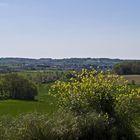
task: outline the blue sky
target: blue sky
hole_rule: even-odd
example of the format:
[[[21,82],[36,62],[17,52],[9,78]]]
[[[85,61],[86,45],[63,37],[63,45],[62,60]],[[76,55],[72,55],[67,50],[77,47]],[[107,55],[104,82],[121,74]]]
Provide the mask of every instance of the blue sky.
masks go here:
[[[0,57],[30,57],[34,58],[47,57],[58,58],[81,57],[100,57],[119,58],[140,59],[140,7],[140,0],[0,0]]]

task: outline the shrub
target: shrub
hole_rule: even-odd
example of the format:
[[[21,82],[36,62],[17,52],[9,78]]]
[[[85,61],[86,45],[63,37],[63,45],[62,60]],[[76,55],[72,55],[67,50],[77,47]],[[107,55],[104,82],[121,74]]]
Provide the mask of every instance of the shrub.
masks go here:
[[[48,115],[44,114],[30,113],[32,114],[21,115],[16,118],[12,118],[4,117],[0,119],[0,126],[1,124],[0,131],[0,139],[3,140],[32,140],[86,140],[88,137],[88,140],[92,140],[94,138],[101,140],[101,138],[105,140],[107,140],[105,136],[105,135],[108,135],[103,132],[107,131],[108,122],[106,116],[100,116],[96,113],[89,113],[84,116],[76,116],[71,112],[65,112],[59,111],[51,118],[48,117]]]
[[[51,118],[47,116],[49,115],[43,114],[32,113],[24,115],[23,114],[15,118],[4,117],[0,119],[0,139],[3,140],[33,140],[85,140],[94,140],[92,139],[99,140],[111,140],[126,139],[123,137],[119,137],[119,139],[117,134],[117,137],[115,131],[116,133],[115,127],[111,127],[110,122],[111,124],[111,119],[109,119],[107,114],[105,115],[99,115],[98,113],[94,112],[90,112],[84,115],[75,115],[71,112],[65,112],[62,110],[55,113]]]
[[[87,70],[83,70],[82,73],[75,74],[77,78],[72,78],[70,82],[66,82],[58,81],[53,85],[50,94],[59,99],[59,103],[60,107],[66,108],[75,112],[81,113],[86,112],[93,111],[95,110],[100,113],[106,113],[110,114],[114,112],[113,111],[115,104],[116,99],[119,94],[129,94],[130,90],[127,85],[127,83],[122,77],[109,73],[111,72],[105,73],[101,72],[97,74],[97,71],[92,71],[88,72]]]
[[[127,82],[123,77],[116,75],[112,74],[109,72],[104,72],[90,71],[84,70],[80,73],[75,73],[75,78],[73,78],[68,82],[58,81],[53,85],[51,91],[50,89],[50,94],[56,98],[58,99],[58,105],[62,108],[68,111],[70,110],[71,111],[78,115],[82,115],[82,116],[89,113],[90,112],[95,112],[99,115],[103,116],[107,115],[108,117],[108,124],[107,128],[109,128],[110,132],[104,130],[104,132],[107,136],[105,138],[109,139],[108,134],[110,134],[110,140],[114,135],[114,139],[130,139],[134,140],[138,138],[136,136],[132,128],[133,122],[138,115],[139,115],[140,109],[138,102],[140,98],[140,94],[138,90],[131,89]],[[103,135],[102,132],[102,128],[104,125],[100,128],[101,132],[97,135]],[[96,130],[98,128],[99,124],[96,126]],[[87,130],[89,129],[84,129]]]

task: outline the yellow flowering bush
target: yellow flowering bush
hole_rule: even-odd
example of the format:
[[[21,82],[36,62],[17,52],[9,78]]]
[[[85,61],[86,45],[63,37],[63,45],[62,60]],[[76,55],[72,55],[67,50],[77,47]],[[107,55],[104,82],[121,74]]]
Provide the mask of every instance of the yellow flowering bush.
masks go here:
[[[86,70],[84,69],[80,72],[73,72],[73,78],[66,82],[62,81],[56,81],[55,83],[50,90],[50,95],[55,97],[58,101],[58,105],[65,110],[74,112],[74,114],[84,116],[89,113],[94,112],[103,117],[106,116],[106,120],[108,121],[108,133],[109,133],[116,139],[133,139],[135,140],[137,136],[140,137],[140,133],[138,133],[139,127],[137,124],[140,124],[140,119],[138,119],[140,115],[140,91],[129,86],[127,81],[121,76],[112,73],[108,71],[106,72],[100,71],[102,72],[98,72],[94,70]],[[139,120],[138,122],[135,120]]]
[[[82,72],[77,73],[73,72],[75,76],[75,78],[71,78],[70,81],[66,82],[60,81],[55,82],[50,91],[51,95],[52,95],[58,99],[59,106],[73,111],[76,112],[80,113],[92,111],[96,111],[100,113],[106,113],[110,114],[114,113],[114,106],[115,108],[117,102],[121,101],[125,96],[131,97],[135,92],[129,87],[127,82],[123,77],[113,74],[108,71],[109,72],[102,72],[104,71],[99,72],[95,71],[96,70],[90,71],[83,69]],[[124,96],[123,97],[123,98],[120,97]]]

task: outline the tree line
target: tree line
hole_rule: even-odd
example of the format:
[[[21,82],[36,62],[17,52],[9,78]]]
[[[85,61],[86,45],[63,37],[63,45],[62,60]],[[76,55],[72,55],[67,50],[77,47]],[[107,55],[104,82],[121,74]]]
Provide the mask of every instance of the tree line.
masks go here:
[[[133,61],[129,62],[125,62],[118,64],[115,65],[113,69],[114,71],[115,72],[120,75],[124,75],[135,74],[140,74],[140,61]]]

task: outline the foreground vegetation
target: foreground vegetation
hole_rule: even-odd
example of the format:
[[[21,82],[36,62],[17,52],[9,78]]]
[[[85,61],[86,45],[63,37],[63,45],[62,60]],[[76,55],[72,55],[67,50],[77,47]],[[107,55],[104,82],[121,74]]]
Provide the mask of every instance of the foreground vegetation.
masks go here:
[[[48,140],[94,140],[136,140],[140,138],[140,117],[140,107],[139,103],[140,99],[140,94],[139,90],[128,85],[127,81],[122,77],[112,74],[109,72],[100,72],[88,70],[84,70],[81,72],[73,72],[70,79],[65,81],[59,81],[50,84],[46,86],[41,84],[38,85],[39,89],[39,94],[36,98],[36,101],[5,100],[0,102],[1,114],[6,114],[6,111],[14,116],[7,116],[0,117],[0,140]],[[22,113],[23,111],[24,113],[15,117],[15,115]],[[24,112],[31,112],[27,114]],[[47,94],[49,89],[49,95]]]

